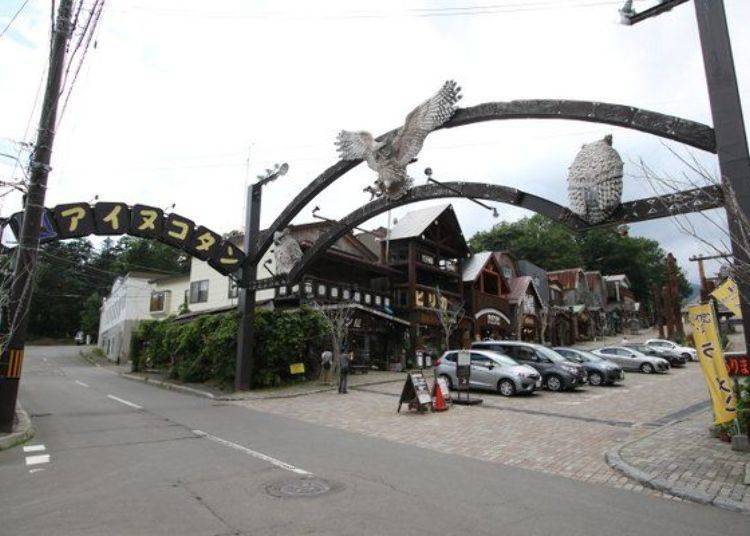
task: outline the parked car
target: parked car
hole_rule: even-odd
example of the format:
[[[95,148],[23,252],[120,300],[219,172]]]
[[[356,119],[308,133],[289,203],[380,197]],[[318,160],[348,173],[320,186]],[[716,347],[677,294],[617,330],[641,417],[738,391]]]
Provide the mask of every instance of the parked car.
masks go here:
[[[85,336],[84,332],[80,330],[76,332],[74,339],[76,345],[81,345],[85,344]]]
[[[610,385],[623,380],[625,378],[623,369],[618,365],[606,359],[587,351],[573,348],[562,347],[558,347],[552,349],[572,362],[581,364],[587,372],[589,384],[593,386]]]
[[[695,349],[687,346],[683,346],[671,341],[663,339],[650,339],[645,342],[647,346],[671,352],[682,356],[689,360],[696,361],[698,360],[697,353]]]
[[[624,370],[639,371],[646,373],[665,372],[670,368],[669,362],[663,358],[647,355],[630,348],[622,346],[616,346],[612,347],[604,347],[592,352],[621,366]]]
[[[644,354],[659,357],[667,360],[672,367],[681,367],[685,365],[688,359],[680,354],[667,349],[658,348],[656,347],[647,345],[643,343],[630,343],[622,345],[634,349]]]
[[[490,351],[470,349],[471,372],[469,384],[471,388],[491,390],[496,391],[505,396],[510,396],[520,393],[531,393],[542,385],[541,376],[534,368],[520,364],[506,355]],[[437,360],[435,370],[437,375],[446,379],[449,387],[455,388],[458,384],[456,373],[458,351],[447,351]]]
[[[518,341],[479,341],[472,343],[472,350],[487,350],[501,353],[511,357],[519,363],[531,366],[541,374],[543,386],[552,391],[572,390],[587,382],[586,371],[582,365],[571,362],[547,347],[537,344]]]

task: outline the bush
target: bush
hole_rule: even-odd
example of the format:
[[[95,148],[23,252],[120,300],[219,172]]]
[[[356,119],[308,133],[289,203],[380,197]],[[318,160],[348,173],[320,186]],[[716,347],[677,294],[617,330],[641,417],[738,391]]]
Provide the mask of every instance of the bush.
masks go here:
[[[134,371],[150,368],[164,370],[171,377],[186,382],[215,381],[221,385],[232,385],[234,381],[238,316],[236,313],[203,316],[189,322],[177,322],[173,317],[160,321],[143,321],[131,338],[131,356]],[[319,356],[324,342],[328,340],[325,325],[318,313],[307,307],[294,312],[283,312],[264,310],[256,311],[253,387],[282,385],[293,380],[289,370],[290,363],[304,362],[306,371],[305,378],[316,378],[319,372]]]

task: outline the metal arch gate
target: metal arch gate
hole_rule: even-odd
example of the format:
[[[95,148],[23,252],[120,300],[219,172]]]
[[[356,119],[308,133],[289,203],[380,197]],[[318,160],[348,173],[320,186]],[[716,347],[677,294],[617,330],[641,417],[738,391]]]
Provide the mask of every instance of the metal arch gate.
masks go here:
[[[447,182],[440,184],[428,184],[412,188],[403,198],[395,201],[380,198],[357,209],[335,223],[310,247],[288,275],[287,283],[294,284],[312,263],[321,256],[339,239],[353,228],[391,209],[425,200],[457,197],[457,191],[464,197],[476,198],[508,204],[531,210],[563,224],[576,232],[595,228],[580,218],[567,208],[550,201],[517,189],[495,184],[468,182]],[[621,204],[613,215],[602,226],[652,219],[722,207],[721,189],[715,185],[687,191],[672,195],[647,198]]]
[[[634,107],[623,105],[590,101],[545,99],[485,103],[466,108],[459,108],[452,117],[442,128],[452,128],[487,121],[517,119],[565,119],[599,123],[637,130],[682,143],[716,154],[716,143],[714,131],[711,127],[694,121]],[[274,233],[286,227],[293,219],[312,199],[338,179],[362,162],[341,160],[329,167],[305,187],[286,207],[267,230],[257,237],[255,250],[248,255],[243,266],[256,265],[271,245]],[[397,128],[378,137],[379,142],[396,134]]]

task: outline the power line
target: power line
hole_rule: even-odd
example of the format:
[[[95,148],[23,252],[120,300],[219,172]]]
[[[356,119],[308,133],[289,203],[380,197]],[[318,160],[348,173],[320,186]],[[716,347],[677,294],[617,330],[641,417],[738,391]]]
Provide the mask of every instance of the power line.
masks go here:
[[[11,26],[20,13],[21,13],[28,3],[29,0],[25,0],[9,21],[0,33],[0,37],[1,39]]]

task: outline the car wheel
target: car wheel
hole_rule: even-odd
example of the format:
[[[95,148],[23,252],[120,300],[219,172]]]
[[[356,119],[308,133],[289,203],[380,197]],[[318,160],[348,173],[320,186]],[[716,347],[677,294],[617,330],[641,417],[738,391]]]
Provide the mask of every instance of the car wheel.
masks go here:
[[[447,375],[440,375],[440,377],[444,379],[449,389],[453,389],[451,377]]]
[[[601,386],[603,383],[603,378],[600,373],[595,372],[593,372],[589,374],[589,384],[593,386]]]
[[[563,390],[563,384],[562,379],[556,375],[552,375],[547,378],[546,383],[547,388],[551,391],[557,392]]]
[[[685,353],[681,354],[684,359],[685,359],[685,363],[692,360],[692,358],[690,354],[688,353]]]
[[[653,365],[652,365],[648,363],[645,363],[641,365],[640,370],[644,373],[649,374],[654,373],[655,369],[654,369]]]
[[[498,390],[500,394],[507,397],[515,395],[516,390],[514,382],[508,379],[502,379],[498,384]]]

